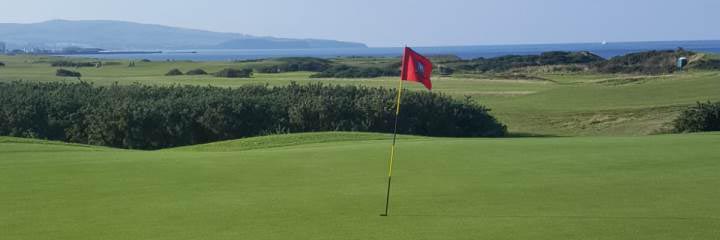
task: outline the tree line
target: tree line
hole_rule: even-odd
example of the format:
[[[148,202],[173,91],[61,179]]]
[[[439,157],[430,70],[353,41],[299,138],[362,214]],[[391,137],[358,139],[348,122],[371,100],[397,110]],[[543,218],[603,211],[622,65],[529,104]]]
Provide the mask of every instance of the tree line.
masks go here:
[[[216,77],[233,78],[248,78],[252,77],[253,73],[253,69],[246,68],[240,69],[226,68],[212,74]],[[196,69],[190,70],[184,73],[179,69],[175,68],[168,71],[164,76],[170,76],[193,75],[207,75],[208,73],[202,69]]]
[[[86,82],[70,83],[34,83],[18,81],[9,83],[0,83],[0,135],[38,138],[133,149],[156,149],[278,133],[310,132],[315,131],[346,131],[391,132],[393,126],[395,89],[315,84],[304,85],[292,84],[280,87],[270,87],[266,85],[255,85],[230,88],[187,86],[173,86],[167,87],[136,85],[123,86],[115,85],[98,87]],[[458,100],[445,95],[426,92],[409,92],[403,96],[403,113],[400,119],[399,133],[433,136],[472,137],[498,137],[506,134],[506,127],[490,114],[488,109],[475,103],[470,99]]]

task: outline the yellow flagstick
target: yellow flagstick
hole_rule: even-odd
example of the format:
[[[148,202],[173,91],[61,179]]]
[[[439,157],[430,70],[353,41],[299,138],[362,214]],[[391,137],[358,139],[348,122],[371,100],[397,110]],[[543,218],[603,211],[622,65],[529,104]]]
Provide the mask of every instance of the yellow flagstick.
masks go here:
[[[403,88],[403,81],[404,80],[400,79],[397,96],[396,105],[396,110],[394,126],[393,137],[389,162],[388,171],[387,189],[386,198],[385,213],[380,216],[388,216],[389,205],[390,195],[391,183],[393,163],[395,158],[398,121],[400,111],[401,99]]]

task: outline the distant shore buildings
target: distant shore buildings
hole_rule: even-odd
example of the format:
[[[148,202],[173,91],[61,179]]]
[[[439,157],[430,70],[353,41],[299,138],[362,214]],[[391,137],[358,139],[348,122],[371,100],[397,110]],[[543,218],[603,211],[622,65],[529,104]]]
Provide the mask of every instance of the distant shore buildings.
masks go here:
[[[8,49],[6,43],[0,41],[0,54],[16,55],[21,54],[48,55],[84,55],[107,54],[147,54],[162,53],[162,51],[137,51],[107,50],[99,48],[93,48],[75,47],[73,46],[60,49],[56,49],[39,47],[25,47],[18,49]]]

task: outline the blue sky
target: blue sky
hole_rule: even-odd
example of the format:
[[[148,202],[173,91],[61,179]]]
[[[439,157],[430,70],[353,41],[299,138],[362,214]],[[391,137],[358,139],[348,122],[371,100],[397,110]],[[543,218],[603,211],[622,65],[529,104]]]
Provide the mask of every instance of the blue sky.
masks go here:
[[[218,31],[245,33],[255,35],[300,38],[321,38],[363,42],[373,46],[398,46],[405,44],[417,46],[506,44],[620,41],[693,40],[720,39],[720,1],[716,0],[479,0],[413,0],[307,0],[195,0],[191,1],[163,0],[3,0],[1,4],[0,22],[36,22],[53,19],[67,19],[71,20],[92,19],[122,20]]]

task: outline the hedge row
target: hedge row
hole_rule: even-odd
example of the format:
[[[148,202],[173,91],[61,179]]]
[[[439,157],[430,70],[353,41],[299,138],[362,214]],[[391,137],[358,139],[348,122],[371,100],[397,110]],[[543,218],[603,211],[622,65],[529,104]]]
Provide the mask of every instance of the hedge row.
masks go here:
[[[314,78],[373,78],[385,76],[400,76],[400,67],[398,63],[398,66],[393,65],[382,68],[376,67],[360,67],[345,65],[336,65],[325,70],[325,71],[314,74],[309,77]]]
[[[258,67],[254,70],[261,73],[271,73],[292,72],[303,71],[320,72],[324,71],[332,66],[332,62],[330,60],[318,58],[306,57],[289,57],[285,58],[279,58],[272,60],[277,61],[280,63]]]
[[[13,82],[0,84],[0,135],[37,138],[136,149],[155,149],[277,133],[324,131],[352,131],[391,132],[393,127],[395,90],[391,89],[349,86],[340,86],[316,84],[302,85],[293,84],[281,87],[257,86],[246,86],[235,88],[184,86],[163,87],[138,85],[97,87],[87,83],[43,83]],[[435,136],[473,137],[479,136],[493,137],[506,135],[506,127],[489,114],[487,109],[468,100],[461,101],[442,95],[426,92],[409,92],[404,95],[399,133]]]

